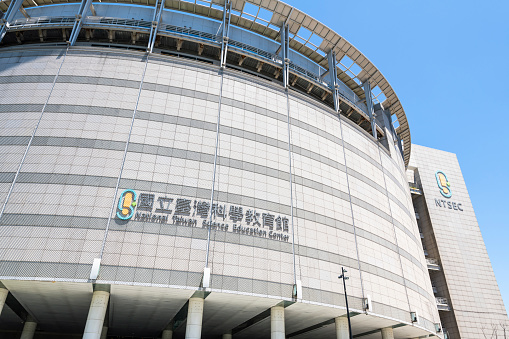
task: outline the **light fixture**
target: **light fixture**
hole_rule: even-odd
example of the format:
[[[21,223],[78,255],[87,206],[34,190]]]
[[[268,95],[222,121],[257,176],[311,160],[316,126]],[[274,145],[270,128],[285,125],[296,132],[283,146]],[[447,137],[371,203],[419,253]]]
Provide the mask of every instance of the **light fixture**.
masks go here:
[[[415,312],[410,312],[411,318],[411,322],[414,323],[419,323],[419,317],[417,311]]]
[[[367,311],[372,311],[372,305],[371,296],[369,295],[367,295],[366,298],[363,298],[363,303],[364,309],[367,313]]]
[[[434,324],[435,326],[436,332],[438,333],[442,332],[441,324],[440,323],[436,323]]]

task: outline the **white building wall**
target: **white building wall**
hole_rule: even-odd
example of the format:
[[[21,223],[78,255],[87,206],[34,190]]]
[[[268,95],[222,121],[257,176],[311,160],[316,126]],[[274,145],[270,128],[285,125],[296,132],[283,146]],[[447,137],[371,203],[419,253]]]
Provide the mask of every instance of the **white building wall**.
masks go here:
[[[499,325],[507,322],[507,313],[503,303],[482,236],[458,161],[455,154],[412,144],[412,155],[410,166],[417,168],[424,196],[425,208],[420,211],[427,223],[431,227],[436,245],[436,250],[445,278],[445,286],[438,286],[443,297],[448,297],[452,312],[441,312],[444,327],[448,329],[452,339],[457,338],[481,338],[493,332],[493,324]],[[435,175],[436,171],[444,171],[450,184],[451,194],[450,199],[441,195]],[[449,203],[461,204],[462,211],[455,209],[453,205],[449,209]],[[440,200],[441,208],[435,200]]]
[[[411,311],[417,310],[423,319],[422,326],[430,330],[438,319],[437,310],[426,305],[432,298],[431,285],[423,277],[427,272],[399,153],[391,149],[391,155],[368,134],[323,106],[300,94],[289,92],[294,218],[292,231],[286,94],[279,85],[232,71],[225,71],[221,92],[221,76],[216,68],[206,64],[152,56],[146,67],[143,55],[82,49],[68,52],[36,133],[35,142],[30,148],[1,222],[3,260],[0,276],[56,278],[78,281],[86,280],[93,260],[104,250],[99,280],[106,283],[147,284],[196,288],[200,285],[207,249],[207,229],[200,226],[203,218],[191,215],[196,212],[195,203],[210,202],[213,176],[218,104],[221,93],[221,114],[214,203],[251,209],[289,218],[288,242],[233,233],[231,220],[220,221],[229,224],[228,232],[212,230],[209,254],[213,290],[290,299],[294,280],[302,280],[304,301],[339,307],[344,305],[341,282],[337,277],[343,265],[349,270],[348,290],[352,309],[362,310],[362,297],[371,296],[374,314],[409,322]],[[109,212],[113,202],[117,206],[119,195],[127,189],[154,195],[155,210],[161,197],[174,199],[170,208],[175,211],[177,199],[190,199],[190,217],[199,222],[193,227],[165,223],[138,220],[122,221]],[[55,74],[60,57],[39,50],[32,60],[48,60],[48,74]],[[16,87],[20,80],[15,76],[19,64],[11,64],[6,83]],[[128,146],[116,199],[115,188],[128,139]],[[3,115],[12,122],[25,112],[8,111]],[[28,52],[13,52],[0,55],[18,58]],[[33,78],[47,87],[50,78]],[[32,129],[19,130],[20,135],[29,136]],[[135,107],[137,111],[129,138],[130,126]],[[137,212],[144,213],[138,199]],[[23,239],[23,245],[18,247],[16,239]],[[15,148],[2,148],[2,152],[10,152]],[[138,100],[138,92],[143,78],[143,86]],[[2,188],[11,183],[5,179]],[[14,166],[6,168],[12,173]]]

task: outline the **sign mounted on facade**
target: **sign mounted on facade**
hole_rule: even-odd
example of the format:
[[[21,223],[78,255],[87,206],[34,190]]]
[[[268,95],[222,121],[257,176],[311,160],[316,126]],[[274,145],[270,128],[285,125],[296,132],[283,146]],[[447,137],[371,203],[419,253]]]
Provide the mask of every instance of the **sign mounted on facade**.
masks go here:
[[[241,206],[215,203],[210,206],[210,202],[177,197],[175,198],[160,194],[144,192],[137,194],[134,190],[128,189],[123,191],[119,198],[116,215],[120,219],[125,221],[130,220],[168,224],[180,226],[210,228],[216,230],[272,239],[287,242],[289,241],[289,219],[285,216],[273,214],[269,212],[261,212],[255,209]]]
[[[136,202],[137,196],[135,191],[127,189],[120,196],[118,204],[117,217],[122,220],[129,220],[134,214],[134,209],[137,203]]]
[[[443,171],[437,171],[435,174],[436,180],[441,193],[444,197],[449,198],[451,197],[452,193],[449,182],[446,175]]]
[[[435,176],[440,192],[444,197],[449,199],[452,195],[451,185],[450,184],[445,173],[441,170],[435,171]],[[439,199],[435,199],[435,204],[437,207],[441,207],[455,210],[459,211],[463,211],[462,204],[448,200]]]

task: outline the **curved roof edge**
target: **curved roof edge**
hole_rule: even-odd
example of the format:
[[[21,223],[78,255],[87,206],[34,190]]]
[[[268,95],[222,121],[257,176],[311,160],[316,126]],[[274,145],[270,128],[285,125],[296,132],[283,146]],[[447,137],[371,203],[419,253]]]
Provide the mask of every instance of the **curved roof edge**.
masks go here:
[[[232,15],[231,24],[249,30],[276,41],[279,37],[279,32],[274,27],[281,27],[285,22],[288,24],[290,33],[296,37],[300,29],[304,28],[322,40],[318,46],[311,44],[309,36],[307,41],[301,38],[291,40],[289,47],[328,70],[327,58],[323,56],[331,51],[335,52],[338,63],[346,56],[361,69],[356,75],[350,70],[351,66],[345,65],[345,70],[338,68],[338,78],[357,94],[360,99],[364,99],[365,95],[360,84],[369,81],[372,89],[378,87],[386,98],[381,105],[386,109],[390,109],[391,114],[396,115],[399,125],[396,130],[403,142],[403,155],[405,166],[409,163],[411,148],[411,139],[408,121],[400,100],[387,80],[374,64],[349,42],[336,32],[307,14],[279,0],[250,0],[249,3],[272,13],[270,20],[259,16],[260,12],[256,13],[244,13],[246,0],[231,0],[232,10],[242,15]],[[222,10],[218,9],[224,6],[225,0],[206,0],[199,3],[195,0],[165,0],[165,8],[186,12],[222,21]],[[77,3],[81,1],[65,0],[23,0],[23,7],[26,8],[59,3]],[[148,6],[155,5],[157,0],[99,0],[103,2],[136,4]],[[6,10],[10,1],[0,1],[0,9]],[[208,7],[203,3],[209,3]]]
[[[381,105],[386,109],[390,109],[391,113],[396,115],[399,125],[396,131],[403,141],[403,150],[405,166],[408,166],[411,149],[411,138],[409,126],[407,118],[401,103],[393,88],[377,67],[361,52],[343,37],[328,27],[307,14],[293,7],[278,0],[250,0],[250,2],[268,10],[273,11],[274,14],[271,20],[274,25],[281,26],[285,20],[289,25],[290,33],[296,34],[301,27],[305,28],[324,39],[318,48],[323,52],[328,54],[332,49],[336,54],[337,63],[345,56],[345,55],[362,69],[357,75],[357,79],[362,83],[369,80],[372,88],[379,87],[386,99]],[[311,59],[319,64],[325,65],[327,59],[315,52],[321,59],[303,53]],[[344,82],[352,89],[358,92],[360,87],[354,80]],[[349,76],[342,70],[338,68],[338,76],[342,80],[342,75]],[[233,0],[232,3],[245,3],[245,0]],[[363,92],[358,96],[364,98]],[[219,3],[224,3],[224,1],[219,1],[215,0]]]

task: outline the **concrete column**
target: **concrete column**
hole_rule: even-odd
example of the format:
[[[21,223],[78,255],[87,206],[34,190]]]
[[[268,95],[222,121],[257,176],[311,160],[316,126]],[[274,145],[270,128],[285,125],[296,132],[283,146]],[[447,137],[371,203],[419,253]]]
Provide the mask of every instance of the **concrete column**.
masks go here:
[[[275,306],[271,308],[271,339],[285,339],[285,332],[284,311],[284,307],[282,306]]]
[[[172,339],[173,331],[171,330],[164,330],[162,333],[162,339]]]
[[[349,335],[348,320],[346,317],[336,317],[335,320],[336,338],[339,339],[349,339]]]
[[[107,338],[108,327],[107,326],[103,326],[102,328],[101,335],[100,339],[107,339]]]
[[[102,331],[110,293],[105,291],[94,291],[93,294],[86,323],[85,330],[83,335],[83,339],[100,339]]]
[[[382,339],[394,339],[394,335],[392,326],[387,328],[385,328],[381,329]]]
[[[37,322],[30,316],[28,316],[26,321],[25,321],[22,333],[20,339],[32,339],[35,333],[37,325]]]
[[[222,339],[232,339],[232,334],[230,333],[226,333],[222,335]]]
[[[204,298],[190,298],[189,300],[187,320],[186,327],[185,339],[200,339],[201,337],[202,322],[204,303]]]
[[[7,289],[0,287],[0,315],[1,315],[3,307],[5,303],[7,296],[9,292]]]

